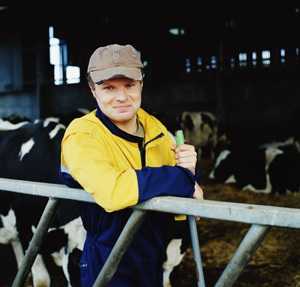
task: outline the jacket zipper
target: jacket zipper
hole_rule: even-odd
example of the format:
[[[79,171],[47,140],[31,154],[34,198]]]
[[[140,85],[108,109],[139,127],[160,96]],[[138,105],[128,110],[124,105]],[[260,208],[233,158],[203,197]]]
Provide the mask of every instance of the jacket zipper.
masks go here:
[[[145,167],[146,163],[146,145],[160,138],[165,135],[162,133],[161,133],[155,137],[147,142],[145,144],[144,141],[138,143],[139,151],[140,151],[141,161],[142,167]]]

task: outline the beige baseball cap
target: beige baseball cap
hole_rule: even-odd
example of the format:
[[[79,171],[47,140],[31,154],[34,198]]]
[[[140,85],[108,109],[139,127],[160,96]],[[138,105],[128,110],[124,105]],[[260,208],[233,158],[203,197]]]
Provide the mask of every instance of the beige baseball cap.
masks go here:
[[[97,48],[93,53],[90,58],[87,71],[90,75],[93,81],[96,83],[102,82],[102,81],[121,76],[136,80],[142,80],[142,73],[141,69],[143,66],[140,53],[131,45],[125,45],[113,44],[102,47]]]

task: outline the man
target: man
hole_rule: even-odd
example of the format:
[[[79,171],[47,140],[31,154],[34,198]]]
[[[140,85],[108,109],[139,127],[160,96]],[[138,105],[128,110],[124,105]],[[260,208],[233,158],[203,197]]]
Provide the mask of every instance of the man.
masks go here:
[[[88,80],[91,91],[98,105],[96,110],[80,118],[74,120],[67,128],[62,142],[61,171],[66,183],[71,186],[79,185],[93,196],[97,204],[83,204],[82,218],[87,235],[81,260],[81,284],[85,287],[92,286],[129,217],[132,212],[132,206],[157,196],[172,196],[202,198],[202,190],[195,181],[196,152],[193,146],[184,144],[176,148],[172,138],[163,124],[140,108],[143,83],[141,58],[139,52],[130,45],[120,45],[115,44],[97,48],[90,58],[88,66]],[[117,271],[108,286],[112,287],[155,286],[162,286],[162,265],[165,257],[166,239],[168,224],[175,218],[169,214],[149,212],[143,224],[120,263]]]

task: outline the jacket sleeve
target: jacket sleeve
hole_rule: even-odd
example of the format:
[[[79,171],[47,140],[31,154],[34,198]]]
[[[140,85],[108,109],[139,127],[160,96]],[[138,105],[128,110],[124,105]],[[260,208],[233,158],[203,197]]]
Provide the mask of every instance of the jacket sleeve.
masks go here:
[[[136,171],[138,180],[139,196],[139,203],[149,199],[157,196],[161,196],[165,195],[183,197],[192,197],[194,191],[194,187],[195,181],[193,174],[188,170],[184,168],[176,166],[163,166],[154,168],[150,167],[146,167],[140,170]]]
[[[62,165],[64,165],[72,177],[81,185],[83,189],[90,193],[98,204],[108,212],[111,212],[132,206],[138,203],[156,196],[167,195],[191,197],[194,189],[194,179],[191,173],[183,168],[167,166],[152,168],[147,167],[140,170],[136,170],[132,168],[124,169],[120,169],[114,165],[108,150],[102,142],[87,133],[75,133],[69,135],[63,139],[62,146]]]

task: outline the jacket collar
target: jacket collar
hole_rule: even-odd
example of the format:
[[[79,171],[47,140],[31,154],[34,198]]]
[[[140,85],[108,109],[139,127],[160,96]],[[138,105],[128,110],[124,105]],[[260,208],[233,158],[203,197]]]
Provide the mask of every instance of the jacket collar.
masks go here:
[[[128,141],[137,143],[141,143],[145,140],[143,138],[133,135],[130,134],[124,131],[119,128],[103,113],[99,107],[98,107],[96,111],[96,116],[111,132],[112,133],[117,136],[123,138]]]
[[[103,113],[99,107],[96,110],[96,116],[108,129],[111,133],[128,141],[140,144],[147,143],[151,142],[151,146],[157,145],[157,141],[155,139],[162,137],[164,134],[159,124],[158,126],[157,120],[154,120],[153,117],[141,108],[138,110],[137,115],[140,122],[144,129],[145,134],[144,138],[132,135],[124,131],[119,128]]]

